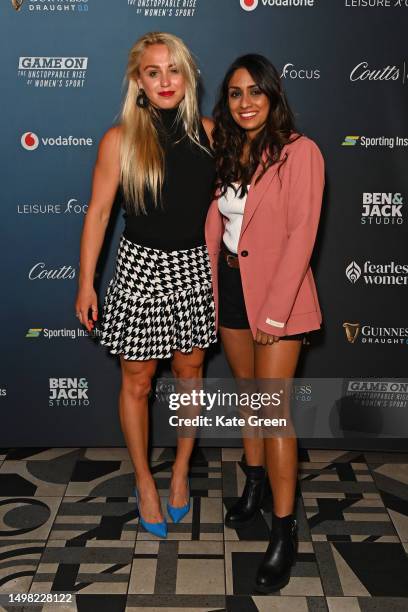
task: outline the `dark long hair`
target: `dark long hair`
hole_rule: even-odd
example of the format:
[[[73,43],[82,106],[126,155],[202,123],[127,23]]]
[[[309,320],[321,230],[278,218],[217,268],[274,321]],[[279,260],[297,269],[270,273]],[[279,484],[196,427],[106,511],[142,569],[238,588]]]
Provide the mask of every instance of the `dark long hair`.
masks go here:
[[[247,54],[236,59],[228,69],[221,86],[219,96],[213,111],[215,123],[213,135],[217,174],[216,186],[221,196],[225,194],[229,186],[235,188],[231,183],[236,182],[241,184],[240,193],[241,198],[247,191],[247,186],[251,181],[257,167],[261,164],[261,172],[257,178],[257,182],[274,163],[282,164],[287,158],[280,160],[281,153],[284,145],[297,139],[292,137],[296,131],[294,117],[282,87],[279,73],[270,61],[262,55],[254,54]],[[245,165],[241,163],[243,148],[247,140],[246,131],[237,124],[231,115],[228,104],[229,92],[229,83],[235,71],[241,67],[247,70],[261,91],[268,97],[270,104],[270,109],[264,128],[251,140],[248,161]]]

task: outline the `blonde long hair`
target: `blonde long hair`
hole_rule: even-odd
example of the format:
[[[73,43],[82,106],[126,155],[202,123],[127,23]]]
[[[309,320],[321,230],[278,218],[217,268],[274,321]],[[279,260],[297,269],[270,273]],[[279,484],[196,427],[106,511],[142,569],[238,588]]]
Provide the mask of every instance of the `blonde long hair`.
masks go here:
[[[183,122],[186,133],[191,140],[200,146],[199,137],[199,125],[200,119],[197,98],[198,70],[190,52],[182,40],[174,35],[162,32],[150,32],[141,37],[130,50],[127,69],[124,81],[128,86],[121,112],[122,133],[120,151],[121,182],[127,208],[131,207],[137,213],[146,213],[144,197],[146,188],[150,191],[157,206],[164,178],[164,153],[159,141],[157,130],[153,121],[154,110],[149,104],[147,108],[141,108],[136,105],[136,99],[140,92],[137,81],[142,54],[148,46],[156,44],[166,44],[173,61],[185,79],[185,96],[178,108],[177,120]]]

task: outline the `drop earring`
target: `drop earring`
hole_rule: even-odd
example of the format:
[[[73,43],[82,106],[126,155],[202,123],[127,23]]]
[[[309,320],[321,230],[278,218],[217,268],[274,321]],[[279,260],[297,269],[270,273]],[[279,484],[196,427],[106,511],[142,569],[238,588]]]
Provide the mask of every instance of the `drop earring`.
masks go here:
[[[137,96],[136,101],[136,105],[140,108],[147,108],[149,104],[149,100],[144,90],[145,89],[140,89],[140,91]]]

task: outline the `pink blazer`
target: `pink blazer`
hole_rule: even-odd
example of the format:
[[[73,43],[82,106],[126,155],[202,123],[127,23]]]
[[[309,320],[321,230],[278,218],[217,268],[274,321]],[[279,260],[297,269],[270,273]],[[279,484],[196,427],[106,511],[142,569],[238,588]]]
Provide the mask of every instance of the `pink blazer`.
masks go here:
[[[287,159],[280,168],[279,175],[277,165],[273,165],[255,186],[255,179],[261,168],[255,173],[247,197],[238,248],[238,254],[244,295],[249,323],[255,339],[257,328],[269,334],[280,336],[300,333],[320,328],[322,318],[315,283],[309,263],[315,241],[320,215],[324,182],[324,160],[315,142],[302,135],[299,139],[283,148],[282,157],[287,153]],[[213,291],[216,305],[218,326],[218,286],[217,273],[218,261],[225,220],[218,209],[218,198],[211,203],[206,222],[205,234],[212,267]]]

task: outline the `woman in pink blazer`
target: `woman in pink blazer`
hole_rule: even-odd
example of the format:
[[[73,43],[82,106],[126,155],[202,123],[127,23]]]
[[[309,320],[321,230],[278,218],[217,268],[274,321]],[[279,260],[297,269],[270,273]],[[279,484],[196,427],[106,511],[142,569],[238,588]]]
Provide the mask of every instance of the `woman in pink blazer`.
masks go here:
[[[214,295],[217,309],[217,322],[226,356],[236,379],[289,379],[294,376],[305,334],[320,327],[322,318],[312,272],[309,264],[318,227],[324,182],[324,165],[322,156],[315,142],[295,131],[293,116],[281,86],[279,74],[267,59],[259,55],[246,55],[236,60],[226,74],[215,109],[214,147],[217,169],[217,191],[206,221],[206,240],[212,266]],[[297,444],[295,436],[265,437],[244,436],[246,484],[241,498],[226,512],[226,526],[238,528],[248,524],[262,505],[269,478],[273,496],[272,530],[268,548],[257,572],[255,589],[266,594],[287,585],[296,553],[296,521],[293,515],[297,477]]]

